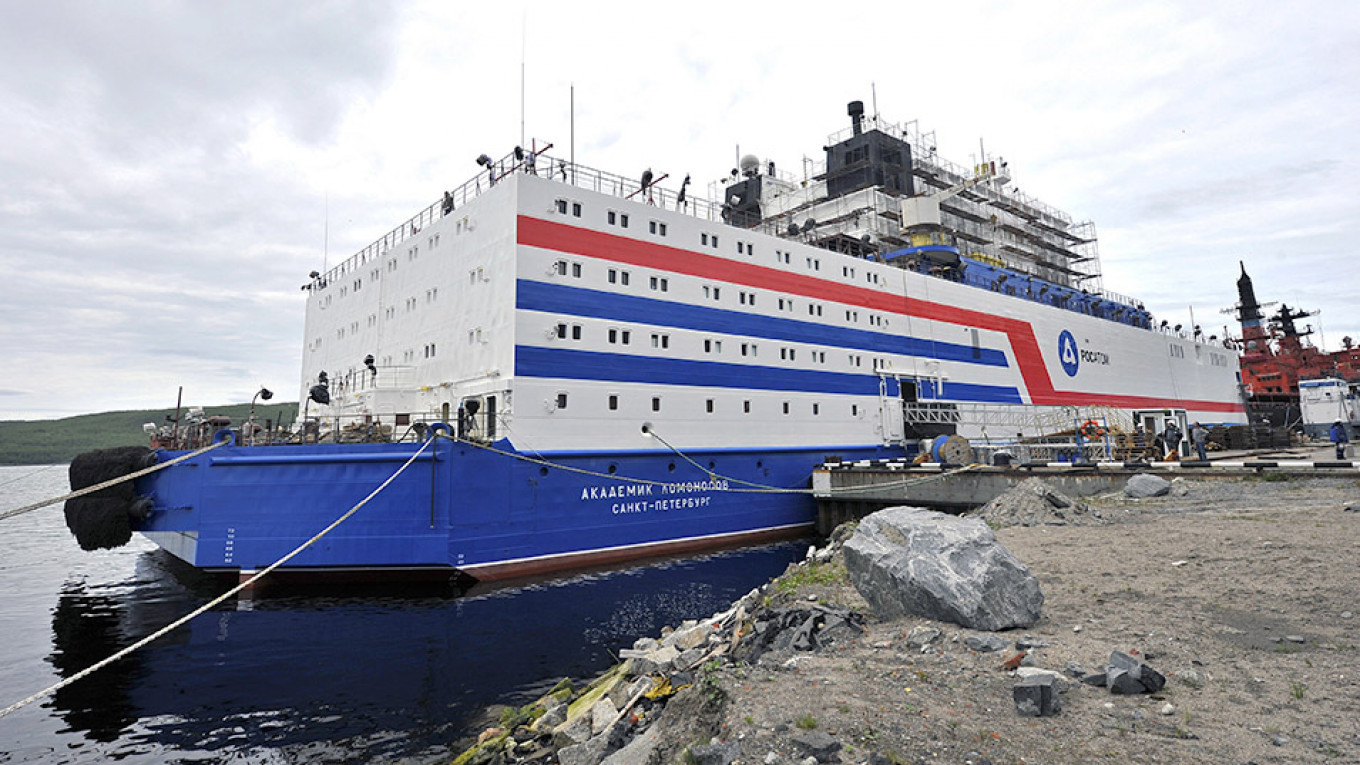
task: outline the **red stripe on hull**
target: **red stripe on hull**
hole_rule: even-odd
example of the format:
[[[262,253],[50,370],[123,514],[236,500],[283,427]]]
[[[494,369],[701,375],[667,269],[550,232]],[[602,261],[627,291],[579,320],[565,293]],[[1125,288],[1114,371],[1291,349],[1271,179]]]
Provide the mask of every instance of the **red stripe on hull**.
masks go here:
[[[756,288],[770,289],[820,300],[829,300],[879,311],[998,332],[1007,336],[1032,404],[1040,405],[1103,405],[1132,408],[1183,408],[1199,411],[1244,413],[1241,402],[1200,401],[1066,391],[1058,391],[1053,385],[1031,325],[1024,321],[915,298],[905,299],[876,290],[840,284],[821,278],[811,277],[660,244],[646,242],[528,216],[518,216],[517,243],[561,252]]]
[[[640,563],[648,560],[728,549],[791,539],[807,534],[814,527],[810,523],[805,525],[735,533],[726,535],[660,542],[626,547],[465,567],[458,570],[482,582],[491,582],[532,577],[613,566],[622,563]]]

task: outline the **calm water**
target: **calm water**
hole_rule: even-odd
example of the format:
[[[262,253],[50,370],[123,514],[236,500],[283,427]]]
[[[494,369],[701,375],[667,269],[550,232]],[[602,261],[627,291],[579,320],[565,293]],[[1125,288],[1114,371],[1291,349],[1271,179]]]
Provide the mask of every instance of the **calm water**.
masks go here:
[[[613,664],[611,653],[684,618],[706,617],[782,570],[805,551],[805,543],[787,543],[459,598],[442,592],[412,592],[395,588],[360,594],[281,592],[245,605],[222,605],[154,644],[0,721],[0,763],[323,762],[436,762],[455,754],[450,747],[486,705],[507,700],[523,702],[567,676],[580,679]],[[140,537],[117,551],[82,552],[65,528],[59,504],[0,522],[0,708],[50,686],[187,613],[222,591]],[[65,465],[48,468],[0,467],[0,511],[68,492]]]

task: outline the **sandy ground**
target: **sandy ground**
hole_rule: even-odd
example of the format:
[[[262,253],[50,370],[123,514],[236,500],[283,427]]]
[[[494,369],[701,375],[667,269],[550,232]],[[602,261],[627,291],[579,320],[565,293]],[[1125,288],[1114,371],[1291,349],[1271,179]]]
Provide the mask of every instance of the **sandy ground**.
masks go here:
[[[1136,501],[1110,497],[1094,501],[1103,509],[1127,509],[1122,521],[1102,526],[1036,526],[998,529],[997,537],[1039,577],[1046,599],[1041,620],[1028,630],[1000,633],[1009,640],[1034,640],[1048,645],[1029,652],[1034,666],[1061,671],[1071,664],[1091,672],[1102,670],[1112,650],[1134,651],[1169,679],[1162,693],[1126,697],[1074,681],[1066,683],[1058,716],[1021,717],[1011,699],[1016,677],[1000,668],[1003,654],[971,652],[962,641],[974,632],[951,624],[918,619],[880,622],[870,615],[867,634],[850,644],[815,653],[768,657],[756,666],[727,665],[709,675],[727,696],[721,709],[708,705],[717,739],[741,743],[740,763],[798,762],[804,758],[791,739],[807,732],[827,733],[842,745],[841,762],[959,763],[1189,762],[1236,763],[1360,762],[1360,638],[1360,513],[1343,510],[1360,504],[1360,480],[1333,478],[1274,482],[1251,478],[1189,480],[1187,495]],[[869,611],[843,575],[829,583],[804,583],[775,601],[819,599]],[[906,635],[924,624],[943,633],[923,649],[910,645]]]

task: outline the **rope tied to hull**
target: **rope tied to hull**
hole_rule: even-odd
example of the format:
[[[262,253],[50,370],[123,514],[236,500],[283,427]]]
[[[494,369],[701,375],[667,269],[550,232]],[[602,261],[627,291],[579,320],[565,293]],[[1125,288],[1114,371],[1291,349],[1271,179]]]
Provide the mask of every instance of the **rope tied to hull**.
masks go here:
[[[0,521],[47,506],[71,499],[82,497],[150,474],[201,455],[228,443],[224,440],[165,462],[161,463],[106,481],[79,489],[64,495],[6,511],[0,513]]]
[[[329,525],[281,558],[221,595],[179,619],[89,667],[51,686],[0,710],[0,719],[79,680],[159,639],[249,587],[302,552],[329,533],[367,504],[388,486],[412,464],[434,441],[429,439],[392,475],[360,501]],[[199,451],[200,454],[224,442],[219,443]]]
[[[435,437],[443,438],[492,453],[554,469],[618,482],[644,485],[667,486],[675,482],[637,478],[579,468],[553,461],[540,455],[535,456],[499,449],[488,444],[460,438],[451,434],[439,433]],[[707,490],[722,492],[760,494],[797,494],[814,495],[816,491],[810,488],[786,488],[760,484],[720,474],[707,469],[656,434],[653,430],[650,434],[676,454],[704,473],[715,484]],[[905,487],[936,481],[985,466],[974,463],[937,474],[911,480],[904,479],[832,490],[830,494],[853,494],[885,488]],[[730,487],[725,488],[715,485],[718,479],[731,483],[744,485],[751,488]]]

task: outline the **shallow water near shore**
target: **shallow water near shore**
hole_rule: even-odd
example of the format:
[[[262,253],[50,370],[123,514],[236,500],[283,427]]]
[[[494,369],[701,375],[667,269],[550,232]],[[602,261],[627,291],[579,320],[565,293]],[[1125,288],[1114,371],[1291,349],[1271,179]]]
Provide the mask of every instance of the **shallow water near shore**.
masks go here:
[[[613,652],[667,625],[712,614],[802,557],[807,542],[790,542],[498,590],[472,597],[401,586],[273,592],[251,603],[225,604],[146,648],[0,721],[0,763],[171,762],[436,762],[454,757],[453,744],[487,705],[506,701],[523,703],[566,676],[581,680],[614,664]],[[182,616],[222,591],[222,585],[201,576],[141,538],[118,550],[83,553],[65,528],[60,504],[0,522],[0,708],[68,677]],[[0,467],[0,510],[66,493],[66,467]]]

